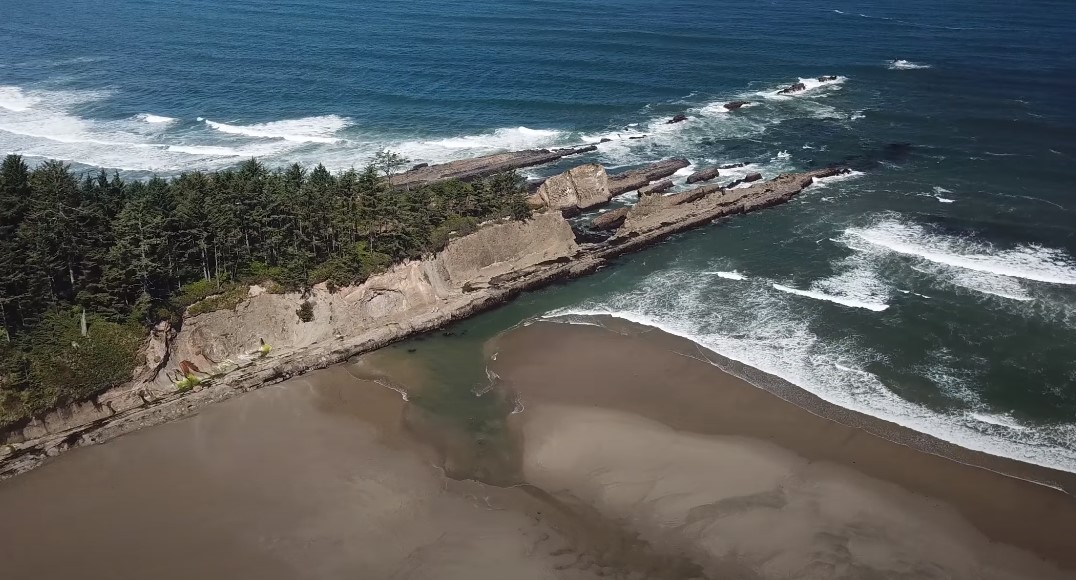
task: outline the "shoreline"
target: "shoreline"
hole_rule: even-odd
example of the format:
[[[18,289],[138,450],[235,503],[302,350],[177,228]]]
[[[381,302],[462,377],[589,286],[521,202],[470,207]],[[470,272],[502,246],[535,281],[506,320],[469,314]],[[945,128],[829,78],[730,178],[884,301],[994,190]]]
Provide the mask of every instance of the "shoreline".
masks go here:
[[[718,353],[689,337],[652,324],[613,314],[577,314],[568,313],[542,316],[535,321],[559,324],[577,324],[607,328],[628,327],[630,333],[644,334],[652,331],[668,336],[672,342],[682,342],[681,350],[694,350],[696,354],[677,351],[682,356],[698,360],[819,417],[863,430],[896,444],[979,469],[983,469],[1076,496],[1076,473],[1050,466],[975,449],[898,423],[885,417],[873,415],[831,402],[801,386],[763,370]],[[588,318],[599,322],[573,323],[563,318]]]
[[[212,383],[182,394],[160,372],[186,358],[209,367],[210,351],[216,360],[225,360],[256,347],[264,326],[284,323],[265,319],[265,307],[273,317],[285,317],[293,328],[287,338],[295,338],[294,318],[286,318],[307,298],[295,292],[275,302],[262,291],[250,293],[250,299],[232,311],[209,312],[187,319],[179,337],[165,333],[149,346],[157,359],[144,371],[150,378],[113,389],[92,400],[56,410],[17,433],[6,433],[0,441],[0,479],[23,473],[70,448],[102,442],[131,431],[181,418],[208,404],[328,366],[499,306],[526,292],[594,272],[620,256],[646,248],[678,233],[712,223],[717,218],[742,214],[787,202],[814,182],[815,178],[839,174],[837,167],[781,175],[733,190],[708,184],[658,201],[640,205],[606,241],[593,244],[579,240],[562,213],[553,209],[533,214],[526,222],[496,222],[451,242],[442,252],[428,259],[406,262],[359,285],[336,293],[315,289],[331,306],[322,315],[331,320],[356,315],[361,326],[344,325],[347,330],[323,332],[323,339],[290,344],[276,340],[274,354],[264,359],[248,360]],[[375,312],[333,312],[333,299],[350,306],[355,295]],[[242,345],[213,344],[213,336],[237,335],[236,328],[248,325]],[[395,293],[403,296],[404,308],[383,307],[377,298]],[[609,199],[608,185],[594,183],[596,191]],[[261,315],[261,321],[242,318],[247,311]],[[410,290],[419,302],[410,306],[405,290]],[[431,269],[448,276],[433,282]],[[251,305],[261,298],[262,311]],[[658,162],[651,166],[664,167],[668,162]],[[207,331],[215,322],[222,327]]]
[[[1071,550],[1071,538],[1076,537],[1076,475],[964,449],[889,422],[828,404],[803,389],[777,379],[764,386],[737,374],[734,361],[728,369],[693,354],[698,344],[660,330],[617,319],[607,325],[573,325],[543,320],[501,334],[487,353],[487,361],[494,351],[499,355],[488,363],[510,389],[516,390],[526,410],[512,418],[525,423],[527,412],[548,405],[609,409],[655,421],[680,432],[719,437],[737,436],[774,444],[810,461],[840,466],[950,507],[992,540],[1027,549],[1069,569],[1076,569],[1076,557]],[[542,354],[526,358],[540,344]],[[766,374],[753,368],[755,380]],[[725,358],[709,350],[715,360]],[[677,359],[659,354],[662,349]]]

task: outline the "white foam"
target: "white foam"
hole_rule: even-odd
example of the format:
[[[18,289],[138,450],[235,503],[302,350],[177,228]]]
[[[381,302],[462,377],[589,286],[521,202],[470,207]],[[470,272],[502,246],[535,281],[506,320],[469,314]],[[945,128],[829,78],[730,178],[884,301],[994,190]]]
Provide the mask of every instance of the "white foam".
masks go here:
[[[152,124],[170,124],[176,122],[177,119],[169,117],[155,115],[147,113],[143,113],[136,116],[141,121]]]
[[[864,173],[859,171],[851,170],[850,171],[827,177],[813,177],[811,185],[817,188],[823,188],[835,183],[856,179],[864,175]]]
[[[712,277],[699,277],[697,271],[672,268],[650,275],[630,290],[574,307],[551,312],[548,316],[569,315],[584,316],[607,315],[654,327],[691,340],[722,355],[790,382],[831,403],[926,433],[962,447],[1076,473],[1076,424],[1068,423],[1006,430],[968,417],[966,411],[938,412],[896,396],[877,376],[865,370],[879,356],[857,345],[855,336],[825,341],[813,334],[807,314],[789,294],[767,290],[769,284],[758,280],[743,283],[758,285],[757,291],[740,292],[731,297]],[[923,375],[948,382],[938,388],[960,395],[963,385],[952,383],[954,374],[941,367]]]
[[[889,308],[888,304],[858,300],[857,299],[839,295],[831,295],[823,292],[811,290],[802,290],[774,283],[773,288],[783,292],[830,302],[850,307],[861,308],[877,312],[883,311]]]
[[[1028,429],[1015,420],[1011,415],[1005,414],[996,414],[981,412],[969,412],[968,416],[977,421],[1020,431]]]
[[[223,133],[259,138],[280,139],[287,141],[306,143],[335,143],[342,140],[333,134],[350,125],[349,119],[335,115],[325,115],[291,120],[285,120],[247,125],[237,125],[218,122],[207,119],[203,120],[207,126]]]
[[[20,87],[14,86],[0,86],[0,107],[15,112],[23,112],[31,109],[40,99],[26,94]]]
[[[849,79],[845,76],[837,75],[834,80],[821,80],[815,77],[801,77],[796,81],[804,86],[803,90],[787,93],[780,93],[780,91],[787,88],[794,83],[784,84],[777,87],[755,93],[757,95],[769,100],[782,101],[792,100],[798,97],[815,97],[824,96],[833,90],[839,90],[844,83]]]
[[[896,219],[883,219],[867,227],[853,227],[845,230],[845,235],[885,250],[946,266],[990,274],[1046,283],[1076,285],[1076,261],[1064,251],[1030,244],[1019,245],[1010,249],[1001,249],[973,239],[934,233],[921,225],[903,222]]]
[[[887,68],[891,70],[907,70],[926,69],[931,68],[931,65],[919,64],[901,59],[889,61]]]
[[[955,199],[940,197],[942,196],[934,196],[937,201],[941,203],[945,203],[947,204],[951,203],[955,203]]]
[[[730,272],[724,271],[720,271],[716,272],[716,275],[721,278],[740,281],[748,279],[747,277],[735,270]]]

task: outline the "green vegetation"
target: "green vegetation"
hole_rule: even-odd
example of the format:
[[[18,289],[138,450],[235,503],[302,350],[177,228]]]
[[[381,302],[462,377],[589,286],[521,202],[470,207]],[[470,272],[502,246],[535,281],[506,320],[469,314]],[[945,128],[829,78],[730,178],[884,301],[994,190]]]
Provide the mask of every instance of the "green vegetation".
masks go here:
[[[304,300],[296,311],[296,313],[300,321],[305,323],[310,322],[314,319],[314,314],[313,303],[308,300]]]
[[[183,317],[235,306],[245,298],[248,283],[261,283],[271,292],[305,288],[324,280],[333,288],[359,282],[401,260],[416,258],[443,248],[452,237],[471,232],[483,220],[510,216],[521,220],[528,216],[521,179],[512,172],[472,183],[449,182],[402,191],[391,189],[384,178],[403,169],[409,161],[385,150],[364,170],[332,174],[322,166],[309,170],[297,165],[273,172],[253,159],[235,168],[212,173],[192,172],[170,179],[127,181],[103,172],[79,176],[63,163],[48,161],[31,170],[19,156],[7,155],[0,167],[0,430],[63,403],[88,399],[130,377],[146,327],[166,318],[179,325]]]

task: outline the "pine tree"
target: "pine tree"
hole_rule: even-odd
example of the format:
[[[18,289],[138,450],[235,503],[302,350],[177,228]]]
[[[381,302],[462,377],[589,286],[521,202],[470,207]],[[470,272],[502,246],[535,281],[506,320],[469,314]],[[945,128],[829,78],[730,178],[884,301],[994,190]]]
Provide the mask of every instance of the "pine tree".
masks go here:
[[[29,171],[27,166],[19,155],[8,155],[0,166],[0,321],[3,331],[3,340],[8,341],[23,328],[21,305],[27,298],[26,270],[24,265],[25,253],[18,237],[18,228],[25,217],[30,196]]]

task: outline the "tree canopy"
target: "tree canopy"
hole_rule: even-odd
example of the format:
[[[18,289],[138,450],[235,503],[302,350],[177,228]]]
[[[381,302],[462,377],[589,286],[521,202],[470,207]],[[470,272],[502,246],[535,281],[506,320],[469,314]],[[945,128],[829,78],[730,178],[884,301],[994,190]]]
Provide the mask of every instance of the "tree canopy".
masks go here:
[[[129,378],[145,327],[165,318],[179,324],[183,310],[200,300],[203,311],[227,301],[204,301],[246,283],[271,281],[284,288],[300,289],[325,280],[339,286],[359,282],[397,262],[440,250],[453,235],[469,232],[481,221],[504,216],[527,217],[522,178],[512,172],[469,183],[450,181],[403,191],[391,188],[384,177],[397,171],[408,161],[391,152],[382,152],[369,168],[333,174],[320,165],[309,170],[297,164],[275,171],[252,159],[235,168],[214,172],[189,172],[173,178],[131,182],[102,170],[79,176],[61,162],[47,161],[31,169],[19,155],[8,155],[0,166],[0,429],[54,406],[89,397]],[[110,367],[101,372],[86,372],[90,359]],[[79,330],[82,315],[88,320],[86,337]]]

